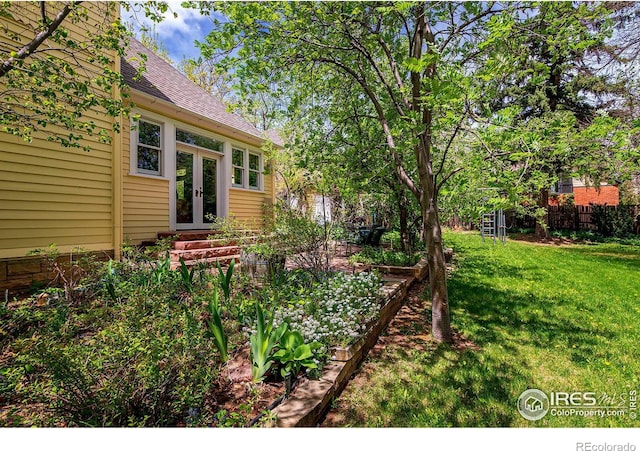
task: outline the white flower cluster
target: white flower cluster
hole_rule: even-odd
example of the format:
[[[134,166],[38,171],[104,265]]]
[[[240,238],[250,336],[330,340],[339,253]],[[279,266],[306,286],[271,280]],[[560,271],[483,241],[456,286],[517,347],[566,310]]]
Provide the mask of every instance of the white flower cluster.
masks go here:
[[[282,307],[275,312],[274,319],[274,327],[285,321],[289,324],[291,329],[299,331],[307,342],[317,341],[332,346],[337,345],[344,346],[354,342],[365,332],[366,327],[378,314],[380,307],[380,293],[381,281],[379,277],[372,273],[363,272],[355,275],[339,273],[315,289],[305,304],[301,303],[291,306]],[[309,308],[308,302],[314,302],[313,308]]]

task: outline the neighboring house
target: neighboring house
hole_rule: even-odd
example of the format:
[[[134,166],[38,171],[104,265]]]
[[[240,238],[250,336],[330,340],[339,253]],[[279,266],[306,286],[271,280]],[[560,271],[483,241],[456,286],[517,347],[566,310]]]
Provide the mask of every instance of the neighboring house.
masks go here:
[[[329,196],[323,196],[323,195],[311,190],[312,191],[305,192],[302,198],[297,196],[296,194],[292,194],[288,197],[284,199],[288,204],[290,208],[299,210],[309,215],[315,221],[320,224],[329,223],[332,221],[333,202]]]
[[[69,253],[78,247],[119,258],[121,244],[127,239],[134,244],[154,240],[159,232],[209,229],[212,216],[234,216],[252,228],[261,227],[263,204],[274,202],[274,184],[263,149],[273,142],[241,117],[227,112],[223,104],[193,83],[163,60],[133,39],[126,57],[121,60],[112,54],[113,70],[122,72],[130,88],[130,98],[140,119],[112,118],[96,110],[88,113],[102,128],[111,129],[114,120],[121,121],[121,134],[112,133],[112,144],[100,143],[97,138],[87,138],[91,152],[66,148],[48,141],[44,133],[36,134],[30,143],[0,131],[0,290],[21,288],[47,279],[46,266],[40,260],[25,257],[28,251],[55,243],[61,253]],[[147,54],[146,71],[140,80],[134,80],[136,62],[130,58],[140,52]],[[12,22],[7,25],[14,31],[20,31],[21,24]]]
[[[561,205],[568,201],[568,199],[572,199],[574,205],[580,206],[597,205],[602,205],[617,206],[620,202],[619,190],[617,186],[605,183],[601,183],[599,187],[587,186],[584,181],[576,178],[563,178],[550,190],[549,205],[554,206]]]

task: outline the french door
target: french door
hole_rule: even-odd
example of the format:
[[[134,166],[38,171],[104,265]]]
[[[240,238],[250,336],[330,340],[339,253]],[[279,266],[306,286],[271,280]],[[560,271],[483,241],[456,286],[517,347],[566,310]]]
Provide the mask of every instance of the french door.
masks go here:
[[[218,214],[219,170],[220,165],[217,156],[208,152],[191,149],[186,146],[178,146],[176,153],[176,228],[181,230],[190,229],[208,229],[210,225]]]

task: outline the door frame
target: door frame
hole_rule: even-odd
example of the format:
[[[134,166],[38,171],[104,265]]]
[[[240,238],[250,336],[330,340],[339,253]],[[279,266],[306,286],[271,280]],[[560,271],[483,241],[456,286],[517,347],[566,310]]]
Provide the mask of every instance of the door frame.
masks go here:
[[[226,213],[223,204],[226,200],[226,196],[222,195],[224,186],[223,179],[223,155],[219,153],[205,150],[201,148],[180,143],[176,143],[176,147],[173,157],[170,188],[170,208],[171,230],[205,230],[209,229],[210,223],[204,222],[204,218],[199,216],[202,214],[202,197],[195,196],[195,192],[199,190],[202,186],[203,171],[203,159],[216,160],[216,200],[217,216],[222,216]],[[176,210],[177,206],[177,198],[176,193],[177,177],[176,173],[177,165],[177,152],[189,153],[194,156],[193,181],[193,223],[178,223]]]

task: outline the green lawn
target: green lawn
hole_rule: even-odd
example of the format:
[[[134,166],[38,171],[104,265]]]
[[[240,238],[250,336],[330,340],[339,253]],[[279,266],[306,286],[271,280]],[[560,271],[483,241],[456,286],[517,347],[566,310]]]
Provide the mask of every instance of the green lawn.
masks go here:
[[[448,284],[453,326],[479,346],[480,350],[456,351],[445,345],[419,350],[390,346],[378,357],[369,361],[363,368],[357,391],[348,388],[337,403],[350,426],[472,427],[511,426],[575,427],[640,426],[640,421],[624,417],[595,418],[546,416],[536,423],[523,419],[516,410],[517,397],[527,388],[538,388],[545,392],[595,392],[599,401],[605,394],[617,402],[621,396],[628,398],[629,391],[640,389],[640,248],[615,244],[548,246],[509,241],[507,246],[483,243],[476,234],[446,233],[445,240],[456,254],[455,268]],[[407,332],[417,335],[426,333],[418,327]]]

